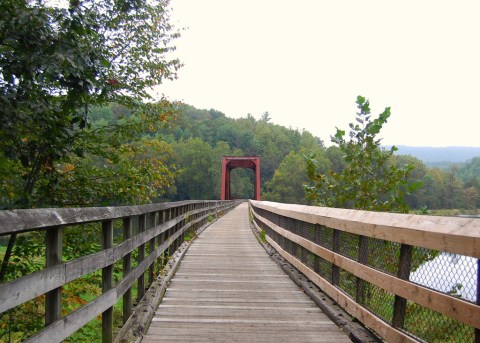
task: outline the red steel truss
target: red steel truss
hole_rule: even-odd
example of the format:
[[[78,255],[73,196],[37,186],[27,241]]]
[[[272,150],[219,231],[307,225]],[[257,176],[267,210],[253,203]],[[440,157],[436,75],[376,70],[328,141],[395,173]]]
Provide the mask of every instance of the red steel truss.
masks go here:
[[[221,196],[221,200],[231,200],[230,181],[230,174],[232,169],[239,168],[245,168],[254,170],[255,175],[254,196],[254,200],[260,200],[260,157],[256,156],[246,156],[242,157],[234,156],[224,156],[222,159],[222,173]]]

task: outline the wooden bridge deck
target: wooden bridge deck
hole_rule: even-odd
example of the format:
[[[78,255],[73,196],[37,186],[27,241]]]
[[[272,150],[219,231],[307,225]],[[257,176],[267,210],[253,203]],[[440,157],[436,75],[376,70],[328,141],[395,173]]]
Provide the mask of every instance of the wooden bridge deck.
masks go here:
[[[187,253],[169,287],[142,342],[261,342],[350,342],[346,334],[331,321],[283,272],[258,243],[249,226],[247,208],[248,204],[244,203],[207,228],[193,243]]]

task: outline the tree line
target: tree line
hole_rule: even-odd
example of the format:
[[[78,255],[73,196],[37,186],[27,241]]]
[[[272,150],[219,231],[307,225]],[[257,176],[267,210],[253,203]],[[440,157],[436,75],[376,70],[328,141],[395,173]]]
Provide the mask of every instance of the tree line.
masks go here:
[[[218,199],[220,194],[221,156],[261,156],[261,171],[262,199],[289,203],[312,204],[304,192],[305,186],[312,187],[313,181],[307,174],[307,157],[315,155],[317,173],[327,174],[330,170],[338,172],[345,168],[345,157],[338,145],[325,146],[322,140],[307,131],[275,125],[267,111],[257,119],[249,113],[244,118],[233,119],[214,109],[206,110],[183,104],[172,104],[169,121],[160,119],[154,125],[126,107],[116,103],[110,103],[104,106],[93,106],[87,118],[90,128],[84,132],[75,146],[84,151],[80,155],[72,154],[60,163],[56,163],[39,181],[39,186],[32,195],[36,199],[33,206],[74,206],[119,205],[157,201],[171,201],[191,199]],[[413,165],[408,181],[419,185],[418,190],[404,193],[406,203],[410,209],[475,209],[480,207],[480,156],[446,170],[429,167],[419,159],[409,155],[392,154],[389,158],[389,163],[397,166]],[[0,159],[4,174],[0,197],[3,208],[14,208],[21,190],[23,170],[20,163],[3,155]],[[237,169],[232,172],[232,195],[237,198],[250,198],[253,194],[253,171]]]
[[[44,164],[39,170],[34,188],[27,191],[26,181],[32,173],[30,163],[22,164],[21,156],[13,157],[5,152],[0,155],[0,169],[3,176],[0,188],[0,202],[3,209],[18,208],[27,203],[32,207],[46,207],[120,205],[193,199],[219,199],[222,156],[261,156],[261,199],[289,203],[314,204],[304,191],[316,183],[307,173],[308,159],[314,155],[316,174],[338,173],[346,168],[345,154],[336,143],[326,148],[324,141],[305,130],[293,129],[274,124],[269,113],[265,112],[257,120],[251,113],[242,118],[234,119],[217,110],[197,109],[191,105],[166,102],[153,104],[160,110],[154,115],[146,115],[116,102],[91,107],[85,119],[87,126],[76,134],[76,138],[62,158]],[[407,183],[419,185],[415,191],[406,191],[402,194],[409,209],[419,210],[451,208],[464,209],[477,209],[480,205],[480,156],[446,170],[429,167],[419,159],[409,155],[392,154],[388,156],[388,165],[401,167],[412,166]],[[232,195],[237,198],[250,198],[253,194],[253,171],[237,169],[232,172]],[[379,177],[382,170],[377,169],[372,172]],[[29,144],[30,138],[23,138],[22,143]]]
[[[220,192],[221,166],[221,157],[226,155],[241,156],[261,156],[261,168],[262,199],[290,203],[313,204],[303,189],[313,186],[314,182],[307,172],[308,156],[315,156],[315,166],[317,173],[326,174],[330,171],[339,172],[346,167],[345,154],[337,144],[326,147],[323,141],[307,131],[284,127],[273,123],[270,114],[266,112],[256,118],[250,114],[238,119],[229,118],[221,111],[200,109],[184,104],[177,104],[177,113],[173,121],[154,132],[144,132],[142,138],[144,142],[155,141],[162,145],[163,151],[161,155],[156,155],[172,174],[172,182],[163,195],[155,199],[159,201],[194,199],[218,199]],[[388,165],[400,167],[412,166],[408,176],[407,183],[417,185],[415,190],[406,190],[403,194],[407,207],[417,210],[452,208],[477,209],[480,205],[480,156],[464,163],[458,164],[447,170],[429,167],[419,159],[409,155],[392,154],[388,155]],[[93,108],[90,119],[94,127],[108,127],[129,114],[127,109],[115,103],[108,106]],[[232,172],[232,195],[238,198],[250,198],[253,193],[253,171],[239,169]],[[372,166],[374,175],[379,178],[381,171]]]

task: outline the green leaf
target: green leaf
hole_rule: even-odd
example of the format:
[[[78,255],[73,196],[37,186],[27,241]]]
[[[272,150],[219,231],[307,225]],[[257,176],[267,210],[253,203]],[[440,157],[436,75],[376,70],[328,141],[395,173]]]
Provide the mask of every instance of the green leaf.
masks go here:
[[[357,105],[361,107],[365,103],[366,99],[365,97],[359,95],[358,97],[357,95],[357,99],[356,101]]]
[[[390,108],[386,108],[376,119],[370,121],[370,114],[369,101],[359,95],[357,99],[357,104],[360,111],[355,118],[358,123],[363,124],[368,123],[363,127],[350,123],[349,140],[344,140],[345,132],[337,128],[336,134],[332,138],[332,142],[337,143],[344,156],[344,169],[337,172],[330,170],[320,181],[318,177],[313,177],[309,172],[309,176],[315,184],[316,192],[308,195],[318,203],[326,204],[330,206],[353,208],[367,210],[388,211],[392,210],[402,212],[406,210],[404,189],[409,189],[408,178],[411,170],[390,164],[390,158],[396,148],[394,147],[388,152],[383,150],[380,146],[380,139],[376,138],[390,114]]]

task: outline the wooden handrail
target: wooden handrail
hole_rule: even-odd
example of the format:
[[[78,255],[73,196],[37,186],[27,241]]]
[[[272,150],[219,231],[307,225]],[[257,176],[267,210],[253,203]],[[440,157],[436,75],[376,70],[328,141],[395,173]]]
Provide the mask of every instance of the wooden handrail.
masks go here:
[[[45,313],[47,327],[28,339],[29,342],[61,342],[102,313],[103,342],[111,342],[113,338],[113,307],[119,298],[124,296],[124,322],[132,312],[131,286],[138,281],[139,301],[145,290],[145,272],[148,276],[148,285],[154,281],[154,272],[162,267],[163,255],[167,250],[171,252],[180,246],[188,230],[198,229],[207,225],[211,218],[234,207],[239,202],[231,201],[184,201],[180,202],[134,206],[85,208],[43,209],[0,211],[0,236],[38,230],[47,232],[46,268],[0,285],[0,314],[45,293],[47,306]],[[102,251],[66,262],[61,262],[63,227],[88,223],[101,223],[102,239]],[[61,289],[65,284],[98,270],[102,270],[102,294],[93,300],[62,318],[61,313]],[[123,220],[123,241],[113,247],[113,220]],[[113,285],[113,265],[118,261],[123,261],[125,267],[123,278]],[[142,228],[136,235],[132,235],[131,225],[132,219],[138,216]],[[137,265],[133,269],[131,263],[131,253],[136,250],[140,251]],[[149,254],[144,254],[147,244]]]
[[[9,234],[46,229],[53,227],[68,226],[80,224],[84,224],[106,220],[113,220],[137,216],[164,210],[172,209],[184,206],[191,205],[201,206],[202,204],[215,203],[215,201],[205,201],[194,200],[165,203],[160,203],[132,206],[98,207],[74,208],[46,208],[32,209],[0,210],[0,236]]]
[[[372,212],[253,201],[249,201],[257,230],[265,230],[267,241],[286,259],[353,316],[374,330],[389,342],[416,341],[417,333],[409,332],[404,322],[409,319],[406,309],[408,301],[470,326],[478,342],[480,325],[480,308],[477,293],[477,301],[473,302],[409,281],[413,248],[421,247],[438,251],[463,255],[478,259],[480,255],[480,220],[471,218],[435,217]],[[387,256],[390,262],[396,258],[398,275],[378,269],[367,263],[368,257],[362,256],[361,247],[357,247],[353,257],[340,252],[347,244],[339,240],[339,232],[354,237],[361,243],[369,239],[380,240],[390,244],[396,244],[395,256]],[[380,318],[374,309],[365,307],[362,303],[364,299],[364,286],[376,288],[395,297],[395,301],[392,305],[393,318],[388,320]],[[322,276],[303,258],[307,253],[330,266],[332,273],[330,277]],[[356,291],[343,289],[338,279],[345,272],[357,279]],[[317,237],[322,230],[331,234],[330,244],[319,244]],[[307,234],[299,234],[297,230],[300,225],[305,225]],[[368,254],[368,241],[364,245],[364,253]],[[478,286],[478,274],[471,276]],[[298,247],[292,249],[292,244]]]
[[[378,212],[333,208],[286,204],[267,202],[250,201],[256,207],[268,210],[273,213],[308,223],[321,225],[346,232],[399,243],[447,252],[471,256],[480,259],[480,220],[476,218],[446,217]]]

